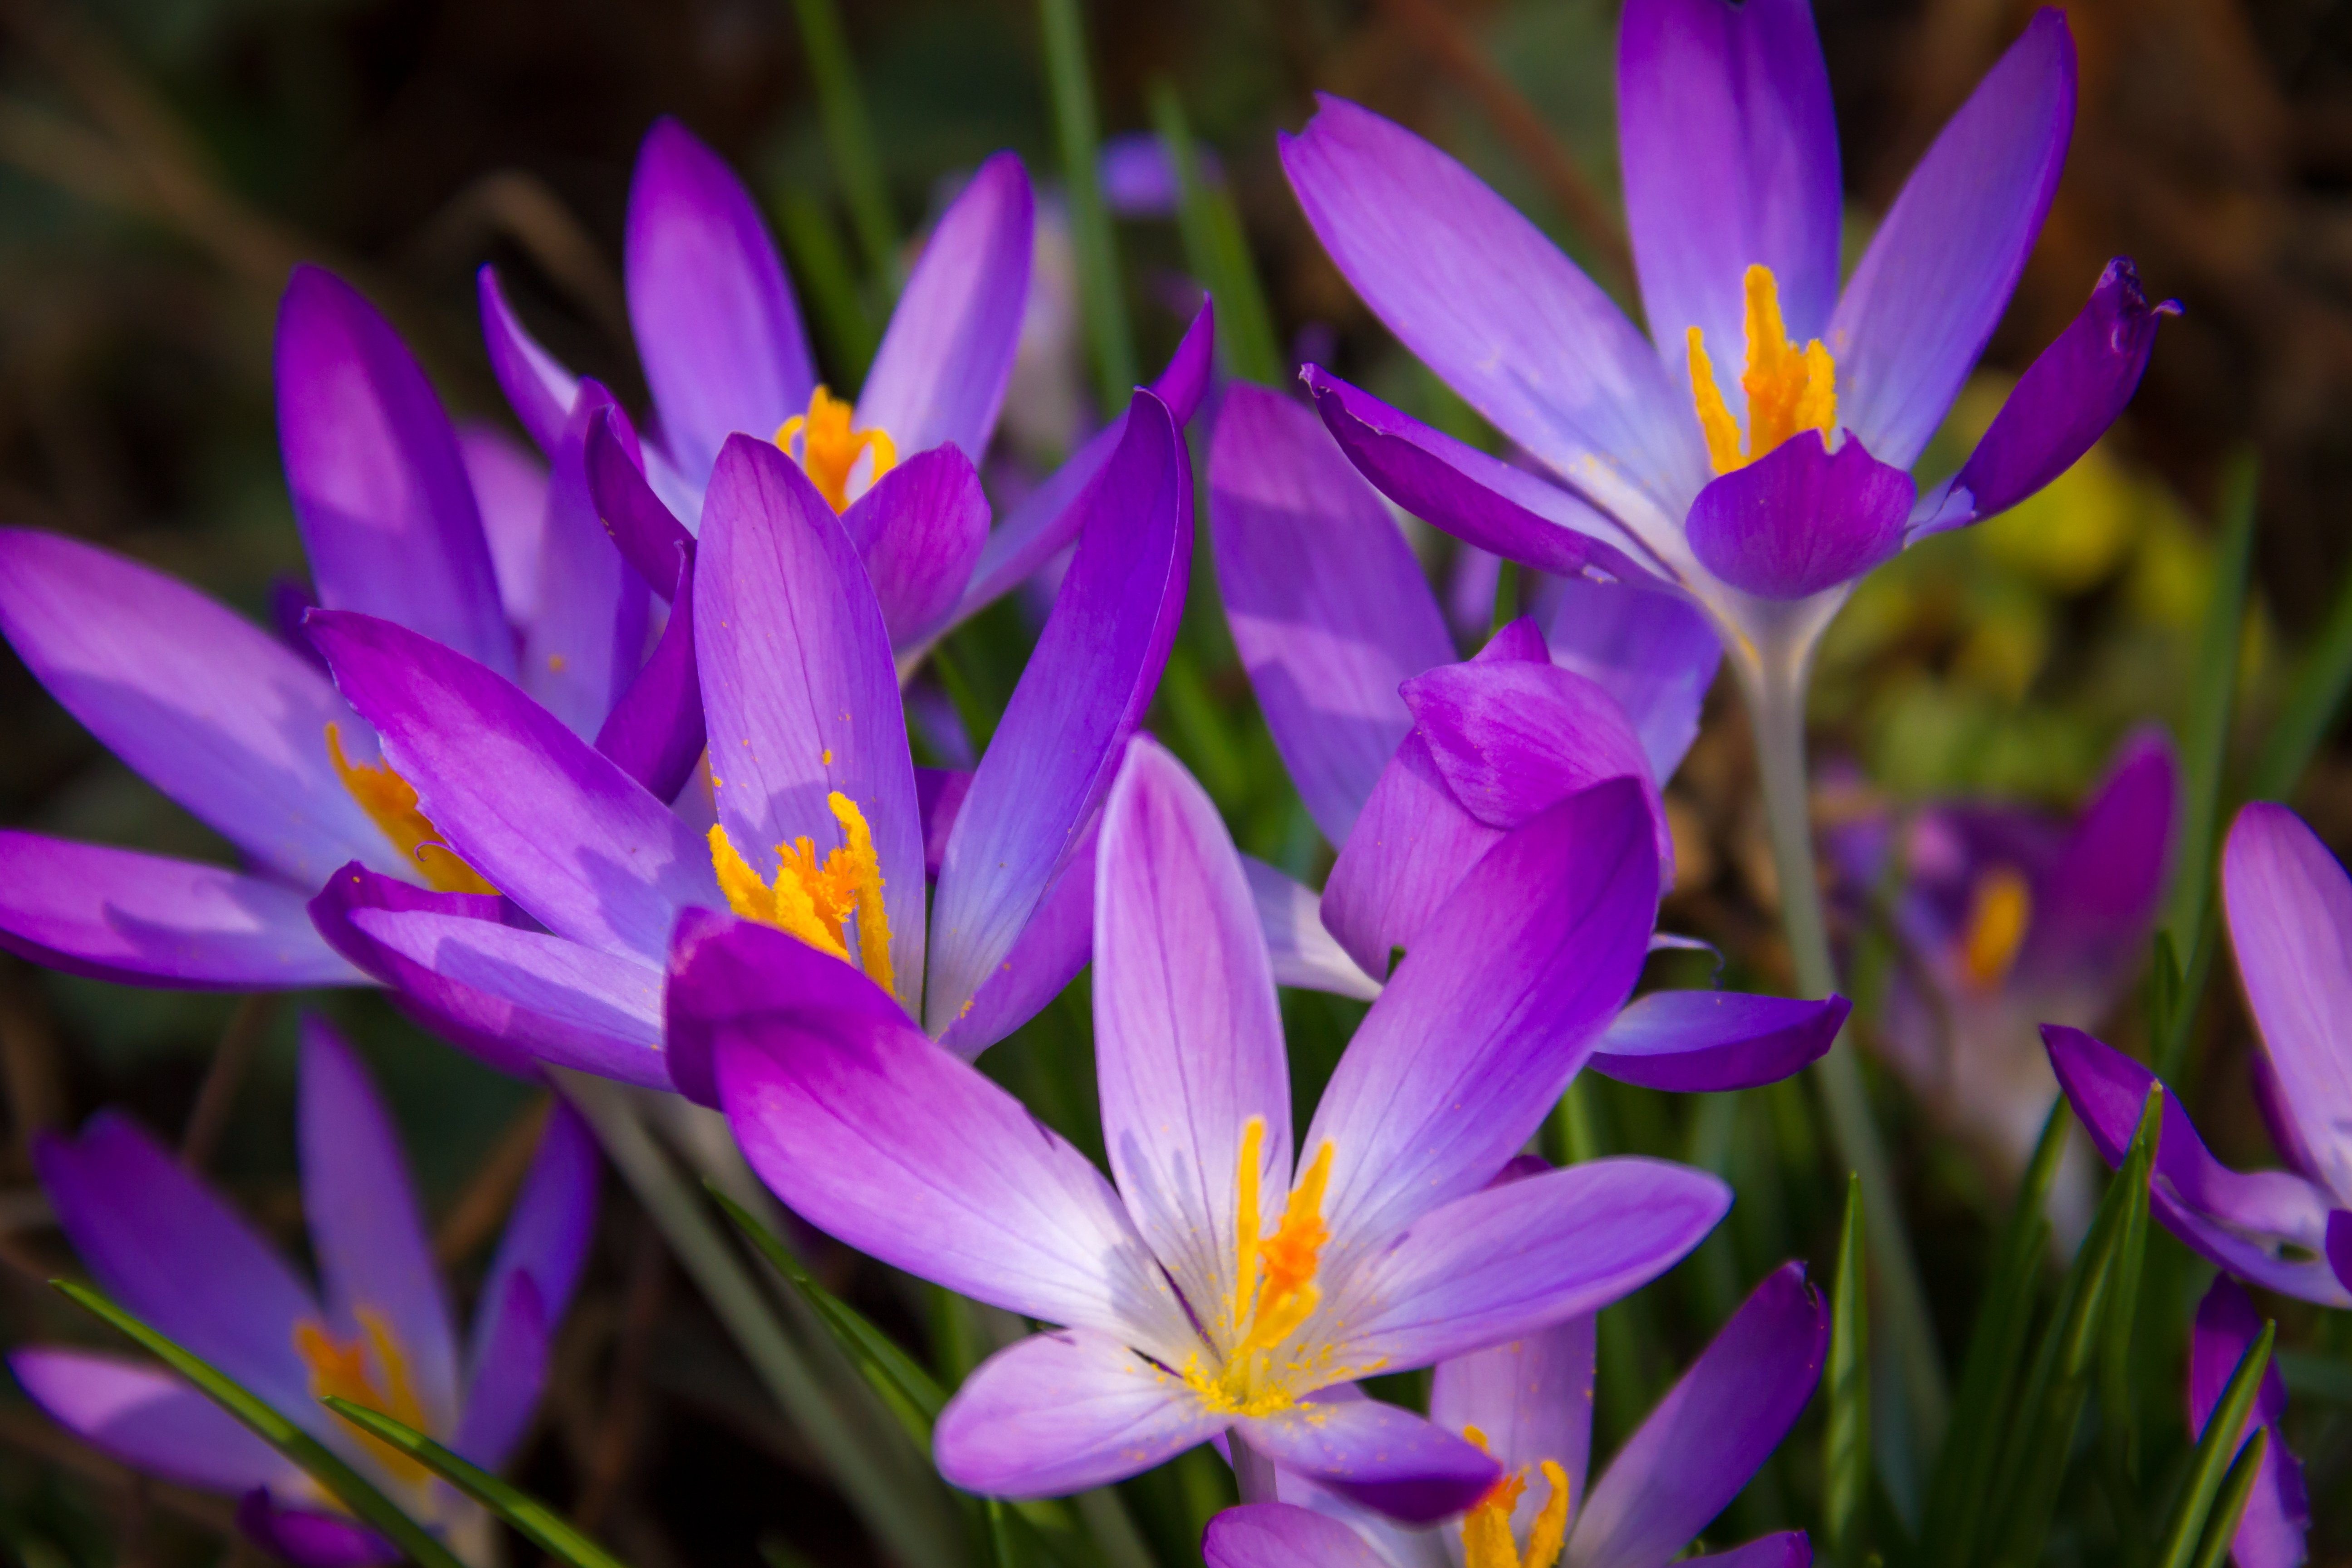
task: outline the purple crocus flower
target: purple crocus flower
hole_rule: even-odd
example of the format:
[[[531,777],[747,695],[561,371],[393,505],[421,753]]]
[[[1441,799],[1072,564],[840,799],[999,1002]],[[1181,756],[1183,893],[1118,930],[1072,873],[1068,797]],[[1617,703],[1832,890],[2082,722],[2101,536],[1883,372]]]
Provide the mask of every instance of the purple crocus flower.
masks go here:
[[[1907,959],[1895,969],[1880,1019],[1883,1053],[1929,1110],[1969,1138],[2005,1182],[2023,1172],[2058,1089],[2037,1031],[2041,1023],[2092,1027],[2115,1008],[2138,968],[2164,891],[2179,795],[2177,761],[2162,731],[2147,729],[2125,740],[2102,783],[2071,822],[2029,807],[1937,803],[1897,820],[1882,816],[1841,826],[1829,836],[1848,904],[1860,906],[1879,888],[1894,860],[1901,879],[1890,916]],[[2053,1201],[2065,1233],[2077,1236],[2089,1216],[2088,1171],[2069,1163]]]
[[[671,752],[692,762],[709,735],[710,797],[688,791],[677,810],[625,760],[583,740],[496,671],[383,619],[317,611],[308,624],[344,696],[368,720],[451,847],[504,896],[425,893],[352,864],[335,874],[311,907],[336,950],[395,989],[445,1034],[497,1058],[534,1058],[712,1100],[708,1082],[677,1078],[664,1049],[664,961],[680,911],[731,908],[855,962],[937,1039],[973,1056],[1049,1002],[1087,961],[1094,852],[1091,827],[1124,743],[1156,689],[1181,609],[1191,552],[1192,496],[1187,451],[1169,409],[1139,392],[1118,447],[1078,505],[1082,542],[1029,664],[975,773],[918,773],[910,755],[889,638],[875,586],[845,525],[805,473],[767,440],[730,437],[710,479],[690,591],[676,605],[699,673],[677,686],[669,729],[691,740]]]
[[[247,862],[239,870],[18,832],[0,833],[0,944],[49,966],[129,984],[245,990],[365,983],[313,930],[303,904],[336,866],[355,860],[388,877],[439,888],[479,887],[379,760],[373,733],[338,696],[307,647],[268,634],[182,583],[94,546],[47,533],[0,531],[0,631],[56,699],[128,764],[230,842]],[[288,481],[320,604],[383,617],[481,661],[595,734],[631,677],[646,635],[646,595],[625,574],[577,483],[552,485],[533,461],[478,431],[458,436],[400,338],[356,292],[323,270],[297,268],[280,307],[275,355],[278,422]]]
[[[2258,1100],[2290,1170],[2243,1174],[2225,1168],[2207,1150],[2176,1096],[2168,1091],[2151,1192],[2151,1208],[2184,1243],[2231,1273],[2282,1293],[2336,1307],[2352,1306],[2352,879],[2306,826],[2285,807],[2256,802],[2242,810],[2227,838],[2221,873],[2224,909],[2244,993],[2262,1041],[2253,1061]],[[2121,1162],[2155,1077],[2147,1068],[2078,1029],[2052,1026],[2043,1031],[2053,1066],[2082,1123],[2110,1165]]]
[[[1294,1160],[1288,1073],[1269,961],[1238,857],[1207,795],[1156,742],[1133,740],[1104,812],[1094,903],[1094,993],[1103,1129],[1115,1185],[1003,1089],[913,1030],[885,994],[845,963],[755,926],[700,916],[680,925],[672,1051],[705,1057],[740,1145],[761,1177],[801,1216],[872,1256],[981,1300],[1061,1327],[1001,1351],[969,1378],[939,1419],[934,1457],[952,1485],[999,1497],[1058,1495],[1132,1476],[1220,1433],[1372,1509],[1420,1523],[1459,1512],[1499,1479],[1498,1464],[1465,1440],[1391,1405],[1311,1398],[1335,1384],[1427,1364],[1589,1312],[1656,1276],[1696,1244],[1725,1212],[1729,1193],[1707,1173],[1643,1159],[1597,1162],[1492,1188],[1633,986],[1645,947],[1657,866],[1638,791],[1617,781],[1561,802],[1484,857],[1398,972],[1342,1058]]]
[[[663,119],[646,134],[633,179],[627,216],[625,281],[630,318],[655,406],[654,430],[640,443],[618,410],[604,415],[583,434],[592,491],[617,544],[656,592],[668,597],[677,572],[674,548],[698,534],[718,458],[733,433],[777,440],[842,519],[872,577],[893,642],[909,667],[937,637],[1021,581],[1075,538],[1082,520],[1075,503],[1119,445],[1120,423],[1098,434],[994,531],[975,466],[986,453],[1013,369],[1029,285],[1034,227],[1033,194],[1020,159],[1007,152],[986,160],[940,218],[913,268],[856,400],[845,403],[818,383],[791,284],[753,198],[719,157],[675,121]],[[581,384],[523,330],[488,266],[478,277],[482,319],[494,368],[521,424],[552,455]],[[1184,421],[1205,389],[1211,333],[1205,310],[1154,389]]]
[[[1575,577],[1546,580],[1536,595],[1537,616],[1507,627],[1474,660],[1457,664],[1435,594],[1378,494],[1355,473],[1306,406],[1265,388],[1234,384],[1222,404],[1210,461],[1211,516],[1219,580],[1234,640],[1275,740],[1308,812],[1339,854],[1320,899],[1269,866],[1248,862],[1281,982],[1365,997],[1377,994],[1392,949],[1410,948],[1475,859],[1506,834],[1571,793],[1616,776],[1640,784],[1665,875],[1673,854],[1658,790],[1691,744],[1721,647],[1707,622],[1678,597]],[[1664,991],[1642,998],[1611,1026],[1591,1063],[1600,1071],[1658,1088],[1726,1090],[1785,1077],[1828,1049],[1849,1008],[1843,997],[1804,1001],[1703,991]]]
[[[2042,11],[1929,149],[1840,293],[1840,163],[1829,84],[1807,0],[1633,0],[1620,26],[1618,98],[1623,188],[1648,338],[1539,231],[1452,158],[1360,107],[1330,98],[1281,154],[1305,216],[1360,296],[1406,345],[1535,462],[1535,473],[1484,455],[1311,366],[1305,376],[1326,422],[1357,465],[1405,509],[1475,544],[1565,575],[1589,568],[1654,580],[1700,605],[1722,631],[1743,679],[1791,679],[1854,580],[1915,540],[1995,514],[2041,488],[2089,447],[2137,387],[2163,306],[2150,307],[2128,260],[2111,262],[2083,313],[2027,372],[1967,465],[1948,482],[1919,496],[1909,475],[2002,314],[2055,189],[2074,111],[2074,50],[2062,15]]]
[[[2286,1448],[2278,1424],[2285,1412],[2287,1390],[2275,1359],[2267,1369],[2239,1447],[2251,1440],[2257,1430],[2268,1429],[2270,1437],[2261,1471],[2232,1540],[2232,1555],[2239,1568],[2296,1568],[2305,1560],[2305,1537],[2311,1519],[2301,1465]],[[2216,1279],[2200,1303],[2191,1330],[2188,1382],[2188,1415],[2192,1441],[2200,1438],[2239,1362],[2263,1331],[2264,1321],[2242,1289],[2226,1276]]]
[[[315,1292],[265,1238],[131,1121],[108,1111],[75,1138],[44,1137],[35,1150],[37,1171],[62,1227],[100,1286],[120,1303],[224,1372],[363,1471],[396,1503],[435,1531],[481,1529],[488,1520],[412,1460],[362,1436],[317,1401],[340,1394],[425,1431],[478,1466],[497,1469],[521,1439],[542,1389],[552,1338],[577,1282],[594,1223],[596,1165],[590,1134],[566,1108],[556,1106],[482,1287],[469,1338],[460,1346],[407,1168],[387,1115],[356,1056],[321,1021],[304,1021],[298,1113],[305,1207],[324,1293]],[[8,1357],[18,1382],[50,1415],[120,1461],[172,1481],[240,1497],[239,1523],[262,1547],[308,1568],[392,1562],[399,1555],[252,1432],[175,1375],[134,1359],[79,1350],[29,1347]]]
[[[1211,1523],[1202,1545],[1209,1568],[1664,1568],[1709,1524],[1769,1456],[1809,1401],[1822,1365],[1831,1330],[1825,1307],[1794,1262],[1769,1275],[1620,1450],[1604,1474],[1587,1490],[1595,1365],[1595,1320],[1590,1315],[1436,1365],[1429,1403],[1433,1424],[1465,1433],[1502,1464],[1506,1477],[1470,1509],[1457,1528],[1402,1530],[1321,1487],[1288,1474],[1280,1478],[1283,1500],[1228,1510]],[[1788,1531],[1692,1562],[1754,1568],[1807,1568],[1812,1552],[1803,1531]]]

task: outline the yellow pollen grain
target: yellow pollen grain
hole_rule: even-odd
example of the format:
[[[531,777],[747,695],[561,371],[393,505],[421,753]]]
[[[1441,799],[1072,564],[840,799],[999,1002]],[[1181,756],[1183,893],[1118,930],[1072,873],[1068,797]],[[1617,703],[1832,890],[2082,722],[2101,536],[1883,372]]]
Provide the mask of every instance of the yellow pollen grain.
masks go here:
[[[1968,981],[1980,991],[1996,988],[2006,979],[2021,951],[2031,923],[2033,900],[2030,884],[2015,868],[2000,864],[1985,872],[1976,882],[1961,945],[1961,967]]]
[[[341,745],[338,726],[331,721],[324,729],[329,756],[344,787],[394,847],[415,862],[430,886],[439,891],[494,895],[499,891],[442,842],[440,831],[417,808],[417,793],[387,764],[373,766],[351,763]]]
[[[855,917],[857,931],[857,962],[867,975],[887,990],[895,984],[883,879],[869,826],[856,805],[840,792],[828,795],[828,805],[843,832],[845,842],[820,860],[813,840],[805,836],[776,847],[779,865],[772,881],[765,880],[733,845],[723,825],[714,824],[708,837],[716,877],[731,910],[740,916],[772,925],[835,957],[850,959],[848,923]]]
[[[1748,438],[1743,451],[1738,426],[1719,389],[1699,326],[1689,326],[1685,335],[1695,407],[1715,472],[1727,474],[1769,453],[1802,430],[1817,430],[1826,438],[1834,429],[1836,418],[1835,366],[1831,355],[1817,338],[1800,350],[1788,340],[1771,269],[1755,264],[1744,275],[1747,366],[1740,382],[1748,400]]]
[[[308,1369],[313,1397],[337,1396],[394,1419],[415,1430],[425,1431],[426,1421],[410,1377],[404,1351],[387,1320],[371,1308],[361,1307],[354,1311],[362,1333],[349,1342],[338,1341],[323,1324],[312,1319],[294,1325],[295,1349]],[[396,1478],[420,1486],[430,1479],[430,1472],[417,1461],[379,1439],[362,1435],[362,1441]]]
[[[807,412],[786,420],[775,432],[774,443],[798,462],[823,496],[837,513],[848,506],[847,488],[860,455],[871,451],[870,485],[896,465],[895,445],[889,436],[879,428],[852,430],[853,405],[833,397],[824,386],[815,387]]]

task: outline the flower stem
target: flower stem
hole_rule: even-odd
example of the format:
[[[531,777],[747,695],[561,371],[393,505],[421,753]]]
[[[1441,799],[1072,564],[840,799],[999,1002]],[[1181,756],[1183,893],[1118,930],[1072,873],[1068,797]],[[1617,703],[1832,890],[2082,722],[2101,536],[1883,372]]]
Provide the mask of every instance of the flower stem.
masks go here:
[[[1949,1394],[1913,1250],[1895,1195],[1888,1161],[1871,1111],[1849,1030],[1843,1032],[1811,1069],[1840,1157],[1861,1184],[1870,1259],[1875,1267],[1884,1326],[1899,1364],[1913,1420],[1915,1451],[1925,1460],[1937,1452],[1948,1412]],[[1737,660],[1754,726],[1768,822],[1786,931],[1801,992],[1810,997],[1828,996],[1837,986],[1813,854],[1804,748],[1804,707],[1811,661],[1809,650],[1794,657]]]
[[[1276,1468],[1270,1458],[1257,1450],[1247,1441],[1238,1427],[1228,1428],[1226,1437],[1241,1503],[1246,1504],[1277,1501]]]

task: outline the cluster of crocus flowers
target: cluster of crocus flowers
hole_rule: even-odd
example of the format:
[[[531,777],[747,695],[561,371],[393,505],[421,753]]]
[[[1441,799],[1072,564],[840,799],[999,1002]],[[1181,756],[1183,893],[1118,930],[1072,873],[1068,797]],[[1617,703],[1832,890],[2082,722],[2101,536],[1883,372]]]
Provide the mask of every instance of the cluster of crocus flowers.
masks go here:
[[[1589,1487],[1595,1363],[1595,1319],[1587,1315],[1435,1365],[1429,1401],[1432,1423],[1464,1435],[1501,1464],[1505,1475],[1454,1523],[1432,1530],[1408,1530],[1301,1476],[1278,1477],[1279,1500],[1228,1510],[1210,1524],[1202,1547],[1209,1568],[1664,1568],[1687,1547],[1763,1465],[1809,1401],[1822,1366],[1831,1331],[1825,1304],[1806,1284],[1801,1265],[1789,1264],[1768,1277]],[[1812,1557],[1807,1536],[1790,1531],[1693,1561],[1749,1568],[1805,1568]],[[1507,1180],[1540,1172],[1539,1162],[1519,1160]],[[1362,1398],[1354,1389],[1333,1389],[1326,1398]]]
[[[1698,604],[1721,629],[1743,675],[1793,679],[1853,581],[1915,540],[1995,514],[2039,489],[2077,458],[2118,414],[2144,370],[2157,320],[2127,260],[2111,263],[2083,313],[2028,371],[1976,451],[1950,480],[1919,495],[1910,474],[2001,316],[2054,192],[2074,113],[2074,46],[2062,16],[2043,10],[1945,129],[1916,170],[1842,291],[1840,160],[1827,76],[1807,0],[1638,0],[1623,12],[1618,50],[1618,127],[1626,207],[1648,336],[1540,232],[1457,163],[1394,124],[1334,99],[1281,151],[1295,193],[1327,251],[1366,303],[1423,363],[1534,461],[1535,472],[1486,455],[1402,414],[1316,366],[1305,377],[1327,424],[1358,467],[1405,509],[1473,543],[1549,571],[1646,578]]]
[[[846,963],[754,923],[700,916],[680,925],[672,1054],[700,1058],[751,1166],[797,1214],[868,1254],[978,1300],[1058,1326],[1000,1352],[968,1379],[939,1419],[934,1455],[950,1483],[1003,1497],[1045,1497],[1120,1479],[1215,1436],[1387,1515],[1423,1524],[1461,1512],[1502,1478],[1495,1457],[1399,1406],[1323,1397],[1335,1384],[1438,1362],[1585,1315],[1663,1271],[1716,1224],[1729,1193],[1706,1173],[1643,1160],[1607,1160],[1494,1185],[1628,995],[1647,947],[1658,868],[1639,790],[1616,780],[1561,801],[1479,858],[1374,1003],[1297,1146],[1271,965],[1239,858],[1204,793],[1163,750],[1139,736],[1104,807],[1093,915],[1097,1068],[1111,1181],[997,1086],[915,1030],[886,994]]]
[[[241,1216],[125,1117],[101,1113],[75,1138],[47,1137],[36,1152],[40,1178],[66,1233],[100,1286],[122,1305],[236,1381],[367,1474],[391,1499],[431,1530],[461,1537],[488,1522],[474,1507],[409,1458],[358,1434],[318,1402],[336,1394],[425,1432],[476,1465],[496,1470],[525,1435],[547,1374],[550,1349],[586,1256],[595,1214],[596,1162],[586,1129],[560,1106],[553,1111],[478,1294],[470,1333],[461,1345],[392,1122],[354,1054],[321,1022],[304,1024],[298,1125],[306,1218],[323,1289],[315,1292]],[[399,1554],[256,1435],[175,1375],[116,1355],[58,1348],[24,1348],[8,1357],[16,1380],[52,1417],[128,1465],[166,1479],[239,1498],[238,1522],[259,1545],[304,1568],[341,1568],[395,1560]]]

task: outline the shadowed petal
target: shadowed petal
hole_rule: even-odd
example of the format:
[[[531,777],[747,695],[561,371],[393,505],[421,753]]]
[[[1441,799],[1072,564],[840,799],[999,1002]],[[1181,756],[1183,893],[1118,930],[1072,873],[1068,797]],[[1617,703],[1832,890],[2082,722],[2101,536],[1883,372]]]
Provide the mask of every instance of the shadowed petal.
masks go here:
[[[2232,1555],[2240,1568],[2294,1568],[2305,1560],[2305,1536],[2312,1518],[2301,1465],[2286,1447],[2279,1423],[2286,1409],[2287,1389],[2275,1360],[2266,1368],[2248,1422],[2231,1453],[2234,1457],[2258,1428],[2269,1427],[2270,1438],[2258,1478],[2232,1540]],[[2200,1304],[2190,1336],[2188,1396],[2189,1431],[2200,1439],[2241,1358],[2261,1334],[2265,1321],[2242,1288],[2225,1276],[2216,1279]]]
[[[2137,969],[2171,868],[2172,843],[2181,792],[2179,765],[2164,731],[2153,725],[2135,732],[2120,745],[2105,781],[2084,807],[2035,891],[2036,909],[2017,970],[2021,978],[2078,986],[2089,982],[2105,994],[2117,993]]]
[[[478,272],[478,298],[484,341],[494,374],[518,420],[545,455],[554,456],[567,418],[576,400],[580,381],[533,339],[511,310],[493,266],[486,264]]]
[[[1686,523],[1691,548],[1708,571],[1738,589],[1767,599],[1797,600],[1851,581],[1899,552],[1916,490],[1909,474],[1874,459],[1859,440],[1849,437],[1835,453],[1828,452],[1819,431],[1803,431],[1762,458],[1708,483],[1693,503]]]
[[[951,611],[966,586],[989,532],[990,509],[972,459],[956,444],[944,443],[919,453],[887,472],[843,514],[842,522],[871,581],[894,647],[913,647]]]
[[[1538,591],[1533,614],[1542,626],[1552,661],[1594,681],[1614,698],[1639,736],[1652,778],[1662,786],[1671,778],[1697,733],[1701,710],[1721,659],[1721,642],[1704,613],[1680,595],[1622,584],[1604,584],[1583,577],[1548,577]]]
[[[982,984],[968,1005],[939,1037],[940,1045],[969,1060],[1025,1023],[1063,991],[1087,963],[1093,947],[1096,897],[1096,861],[1101,817],[1098,813],[1040,901],[1012,949]]]
[[[454,1451],[475,1464],[492,1470],[500,1467],[522,1436],[544,1387],[552,1328],[536,1286],[527,1275],[513,1279],[495,1298],[488,1298],[480,1320],[462,1416],[449,1443]]]
[[[656,593],[667,594],[675,581],[677,552],[693,550],[694,537],[648,483],[642,447],[633,454],[635,440],[623,412],[614,405],[590,411],[584,439],[583,457],[589,490],[595,512],[624,558]]]
[[[1244,855],[1242,866],[1267,946],[1273,977],[1277,984],[1318,990],[1368,1001],[1378,995],[1382,986],[1353,962],[1321,923],[1318,895],[1277,868]]]
[[[1026,1499],[1066,1495],[1137,1475],[1208,1439],[1228,1425],[1181,1379],[1139,1356],[1112,1336],[1082,1329],[1031,1336],[993,1355],[970,1376],[941,1413],[934,1435],[934,1456],[941,1475],[952,1485],[982,1495]]]
[[[505,1288],[528,1278],[536,1290],[550,1332],[562,1319],[576,1286],[593,1233],[597,1211],[598,1160],[593,1136],[577,1113],[560,1099],[551,1105],[533,1161],[484,1279],[469,1356],[477,1380],[488,1359],[489,1317]]]
[[[1346,1500],[1405,1524],[1426,1526],[1464,1511],[1502,1478],[1503,1467],[1466,1438],[1399,1406],[1367,1399],[1339,1402],[1304,1402],[1273,1415],[1245,1419],[1240,1425],[1248,1440],[1286,1468],[1303,1475]]]
[[[614,704],[595,735],[595,746],[658,800],[674,801],[705,752],[706,718],[695,651],[691,552],[681,550],[669,613],[654,651]]]
[[[1568,1479],[1571,1497],[1580,1501],[1587,1496],[1595,1369],[1596,1318],[1587,1313],[1501,1344],[1443,1361],[1435,1368],[1430,1395],[1431,1420],[1450,1431],[1476,1426],[1486,1437],[1489,1450],[1507,1469],[1528,1472],[1548,1461],[1559,1464]],[[1511,1515],[1515,1538],[1523,1538],[1545,1500],[1545,1488],[1530,1484]]]
[[[1320,903],[1321,922],[1355,964],[1374,979],[1387,974],[1394,949],[1410,946],[1462,879],[1465,867],[1476,863],[1504,835],[1476,819],[1455,801],[1424,736],[1409,734],[1380,779],[1331,869]]]
[[[238,1527],[265,1550],[301,1568],[363,1568],[399,1561],[402,1553],[373,1531],[342,1516],[281,1505],[268,1488],[257,1488],[242,1497],[237,1512]],[[307,1482],[289,1495],[306,1498],[312,1491]]]
[[[1680,1092],[1721,1091],[1754,1087],[1785,1079],[1827,1052],[1846,1017],[1851,1005],[1841,995],[1815,1001],[1708,991],[1658,991],[1635,1001],[1607,1027],[1590,1061],[1592,1069],[1620,1081]]]
[[[586,381],[554,452],[543,537],[540,611],[528,629],[520,683],[528,694],[583,739],[594,737],[640,666],[648,633],[650,605],[646,584],[622,558],[590,495],[584,456],[585,431],[593,411],[610,406],[610,395],[597,382]]]
[[[1202,1551],[1207,1568],[1391,1568],[1386,1560],[1355,1531],[1334,1519],[1301,1507],[1278,1502],[1252,1504],[1225,1510],[1211,1521],[1203,1537]]]
[[[1682,1560],[1686,1568],[1810,1568],[1814,1558],[1808,1535],[1803,1531],[1790,1531],[1765,1536],[1722,1552],[1704,1554]]]
[[[511,627],[527,627],[538,613],[549,475],[544,461],[499,429],[483,423],[465,421],[456,427],[460,452],[479,510],[499,595]]]
[[[26,1348],[12,1352],[7,1363],[24,1390],[48,1415],[102,1451],[142,1471],[186,1485],[235,1493],[268,1484],[299,1484],[299,1471],[259,1437],[188,1384],[149,1364],[110,1355],[58,1348]]]

